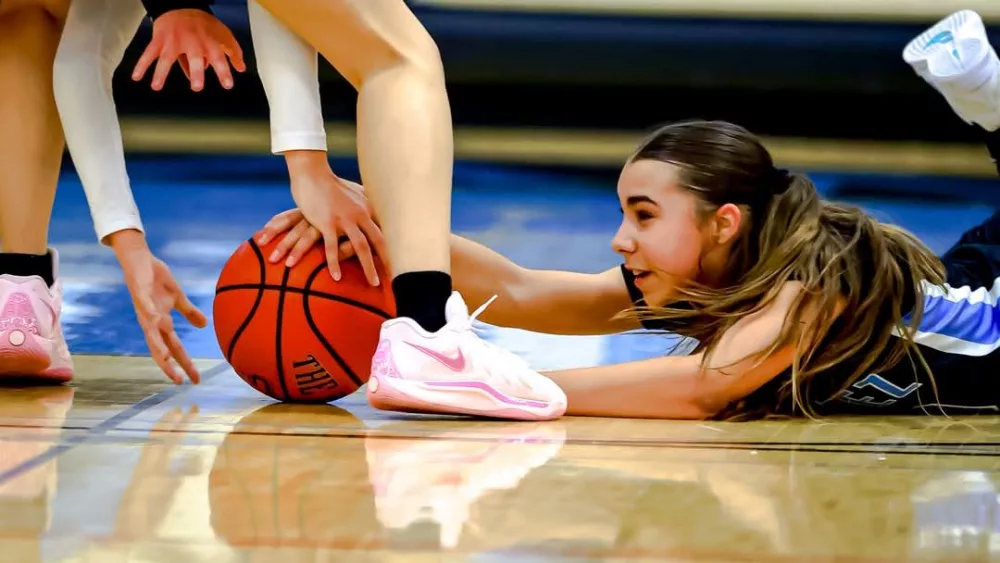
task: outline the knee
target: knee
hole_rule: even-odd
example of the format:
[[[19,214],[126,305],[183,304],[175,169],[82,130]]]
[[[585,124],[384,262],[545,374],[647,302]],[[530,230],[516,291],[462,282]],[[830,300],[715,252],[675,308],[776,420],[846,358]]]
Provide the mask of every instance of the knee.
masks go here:
[[[443,74],[443,65],[439,48],[434,40],[428,32],[421,27],[419,32],[414,39],[414,45],[411,53],[408,53],[407,59],[409,63],[428,73],[439,73]]]
[[[422,29],[404,45],[394,48],[390,60],[393,67],[421,75],[425,79],[436,82],[444,82],[444,68],[439,48],[429,33]]]
[[[352,57],[348,65],[361,80],[388,70],[404,71],[432,81],[444,81],[444,70],[440,50],[430,34],[416,18],[409,14],[410,17],[396,19],[393,26],[385,25],[380,26],[364,21],[358,26],[363,30],[360,35],[361,55]]]

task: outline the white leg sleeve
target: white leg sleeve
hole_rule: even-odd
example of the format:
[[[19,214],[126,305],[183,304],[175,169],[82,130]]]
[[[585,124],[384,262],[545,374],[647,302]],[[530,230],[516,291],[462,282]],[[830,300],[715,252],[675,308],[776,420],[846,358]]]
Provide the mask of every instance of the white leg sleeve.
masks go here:
[[[55,96],[69,151],[82,183],[90,208],[98,238],[103,242],[108,235],[124,229],[142,229],[139,213],[134,200],[126,170],[120,125],[112,92],[112,76],[146,13],[140,0],[72,0],[54,64],[54,80]]]
[[[321,105],[318,78],[318,56],[316,50],[253,0],[249,0],[248,5],[252,37],[258,72],[268,100],[270,116],[271,144],[272,152],[276,154],[291,150],[312,150],[327,151],[327,145]]]

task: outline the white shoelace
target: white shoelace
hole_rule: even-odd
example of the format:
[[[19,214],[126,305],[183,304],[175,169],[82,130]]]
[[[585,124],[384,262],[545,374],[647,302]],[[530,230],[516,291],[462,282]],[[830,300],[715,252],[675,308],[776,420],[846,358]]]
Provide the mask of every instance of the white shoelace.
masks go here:
[[[472,332],[475,336],[477,341],[492,355],[497,358],[499,362],[514,363],[520,368],[526,370],[531,369],[526,360],[510,351],[496,345],[483,338],[479,330],[474,326],[474,322],[499,296],[494,295],[467,317],[467,323],[459,324],[456,328]],[[511,370],[499,370],[499,376],[507,382],[516,385],[530,388],[530,386]]]
[[[477,317],[485,311],[499,296],[495,294],[472,313],[469,317],[469,321],[470,325],[475,321]]]

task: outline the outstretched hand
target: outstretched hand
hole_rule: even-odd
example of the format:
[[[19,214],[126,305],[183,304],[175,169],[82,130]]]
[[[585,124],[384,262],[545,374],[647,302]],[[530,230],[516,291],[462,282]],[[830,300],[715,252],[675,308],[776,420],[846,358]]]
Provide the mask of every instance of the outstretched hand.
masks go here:
[[[122,231],[112,235],[112,245],[124,272],[125,280],[131,296],[137,317],[153,359],[163,372],[176,384],[181,384],[183,379],[172,362],[176,362],[193,383],[200,383],[200,374],[184,348],[176,331],[171,314],[175,308],[185,319],[197,328],[205,328],[208,323],[206,316],[189,300],[173,276],[166,264],[154,256],[146,244],[143,235],[137,231]]]
[[[176,9],[162,14],[154,21],[152,39],[142,54],[132,74],[133,81],[140,81],[155,60],[156,64],[151,83],[152,90],[161,90],[174,63],[179,62],[194,91],[200,91],[204,88],[206,64],[213,68],[222,86],[227,89],[232,88],[234,83],[229,62],[238,71],[243,73],[246,69],[242,50],[229,28],[213,15],[197,9]]]

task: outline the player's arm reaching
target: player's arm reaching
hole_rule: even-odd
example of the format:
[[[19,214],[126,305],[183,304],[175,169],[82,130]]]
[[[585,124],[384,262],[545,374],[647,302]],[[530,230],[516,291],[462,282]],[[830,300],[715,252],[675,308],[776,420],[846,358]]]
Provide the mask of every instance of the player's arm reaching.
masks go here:
[[[621,269],[616,267],[597,273],[586,273],[525,268],[480,243],[452,234],[451,241],[451,262],[456,288],[473,303],[485,302],[495,294],[499,298],[479,317],[484,321],[495,325],[553,334],[610,334],[640,328],[637,322],[613,318],[632,305]]]
[[[188,299],[164,262],[156,258],[148,247],[127,174],[119,121],[112,93],[112,76],[146,14],[154,20],[154,37],[136,70],[139,79],[158,54],[161,58],[152,83],[154,90],[161,87],[173,61],[180,61],[195,91],[202,89],[206,64],[214,68],[224,86],[233,82],[225,56],[229,56],[237,70],[243,70],[242,53],[228,29],[212,15],[207,0],[73,0],[70,8],[53,69],[54,92],[68,147],[87,196],[99,240],[112,247],[123,269],[125,280],[154,361],[177,384],[183,380],[173,361],[196,383],[200,377],[182,345],[171,320],[171,309],[176,309],[197,328],[207,326],[207,319]]]
[[[175,384],[183,381],[178,365],[194,383],[200,376],[182,345],[172,320],[171,310],[176,309],[197,328],[207,326],[207,318],[186,296],[167,266],[153,254],[148,246],[127,173],[120,125],[112,92],[112,77],[147,10],[159,20],[171,19],[173,12],[163,13],[183,3],[130,0],[74,0],[71,4],[55,59],[53,72],[54,94],[67,144],[88,201],[98,239],[112,248],[123,270],[124,278],[153,359]],[[189,63],[200,56],[200,44],[186,43],[174,46],[174,53]],[[199,10],[194,11],[214,20],[214,16]]]
[[[302,207],[310,207],[315,224],[303,222],[297,228],[304,245],[292,255],[299,256],[321,237],[326,243],[327,259],[333,279],[339,279],[338,241],[342,235],[358,256],[370,283],[379,284],[373,255],[386,256],[384,236],[373,218],[374,212],[363,191],[338,177],[331,168],[327,158],[327,146],[318,81],[318,52],[255,1],[249,0],[249,14],[258,72],[268,101],[270,122],[272,153],[284,155],[287,164],[293,198]]]
[[[99,240],[113,248],[125,275],[125,279],[154,360],[174,382],[183,380],[170,359],[176,361],[194,382],[200,376],[182,347],[171,320],[171,309],[175,308],[197,327],[207,326],[206,317],[188,300],[165,264],[153,255],[147,244],[127,174],[119,120],[112,93],[112,77],[146,13],[154,20],[154,36],[137,68],[137,79],[155,59],[160,58],[151,87],[161,88],[173,61],[180,61],[195,91],[202,89],[204,67],[213,66],[223,86],[232,85],[225,54],[237,69],[243,71],[242,53],[231,33],[209,10],[210,0],[73,0],[56,59],[54,71],[55,95],[69,149],[87,196]],[[275,150],[314,149],[325,159],[325,142],[316,75],[316,53],[251,0],[249,7],[261,76],[270,97],[281,102],[271,106]]]
[[[451,265],[455,288],[473,303],[482,303],[497,294],[497,300],[478,317],[489,324],[553,334],[608,334],[641,328],[636,321],[613,318],[619,313],[631,307],[632,303],[621,269],[616,267],[597,274],[525,268],[496,252],[476,242],[453,234],[451,240]],[[287,231],[286,237],[279,245],[273,263],[287,257],[294,264],[320,238],[317,232],[309,229],[300,211],[293,209],[277,215],[257,234],[256,239],[272,240]],[[353,254],[350,244],[345,243],[340,245],[340,259],[345,259]],[[351,184],[360,192],[361,186]]]

